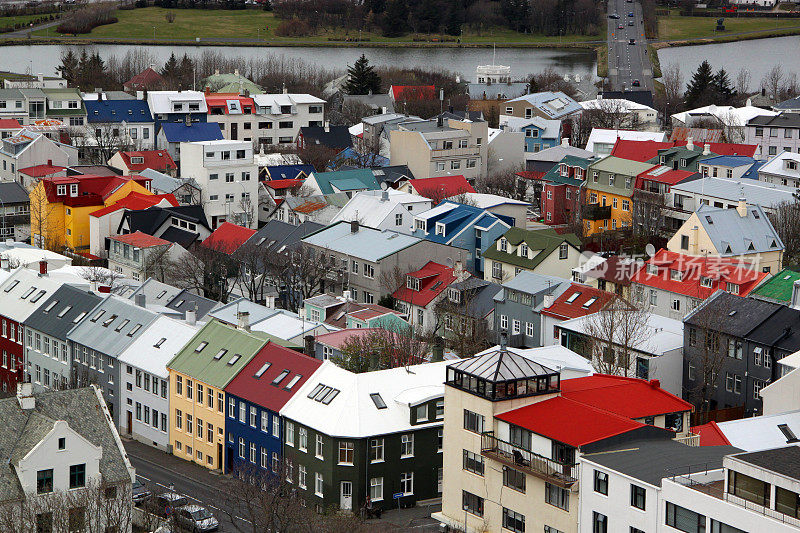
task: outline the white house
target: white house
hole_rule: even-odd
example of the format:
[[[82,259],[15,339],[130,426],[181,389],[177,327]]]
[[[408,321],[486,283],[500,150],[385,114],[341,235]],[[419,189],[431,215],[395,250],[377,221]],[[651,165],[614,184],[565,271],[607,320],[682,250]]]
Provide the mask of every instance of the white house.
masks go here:
[[[40,165],[67,167],[78,163],[78,151],[76,147],[55,142],[42,133],[24,129],[12,136],[2,139],[2,147],[0,147],[0,181],[17,181],[26,188],[33,183],[33,178],[25,173],[20,173],[21,170]]]
[[[604,99],[599,96],[595,99],[579,102],[578,103],[585,110],[598,110],[602,112],[615,115],[619,115],[625,127],[649,128],[656,125],[657,119],[657,112],[654,108],[626,99],[613,99],[615,98]]]
[[[247,227],[255,227],[257,223],[258,181],[258,169],[254,163],[252,143],[245,141],[216,140],[184,143],[180,144],[180,164],[182,177],[193,179],[202,190],[202,202],[212,229],[216,228],[224,222],[229,221]]]
[[[252,96],[255,106],[256,122],[252,137],[254,142],[260,145],[270,145],[289,144],[295,142],[301,127],[314,126],[324,126],[324,105],[326,101],[308,94],[290,94],[285,92],[281,94],[260,94]]]
[[[640,131],[593,128],[589,136],[585,149],[593,153],[598,156],[605,156],[610,154],[617,140],[649,141],[662,142],[666,141],[668,136],[663,132],[646,132]]]
[[[758,169],[758,174],[759,180],[767,183],[789,187],[796,188],[800,187],[800,154],[787,151],[782,151]]]
[[[406,234],[411,235],[414,229],[414,216],[432,208],[432,201],[428,198],[391,189],[379,191],[363,191],[355,194],[331,221],[332,223],[357,220],[362,225],[378,229],[387,229]]]

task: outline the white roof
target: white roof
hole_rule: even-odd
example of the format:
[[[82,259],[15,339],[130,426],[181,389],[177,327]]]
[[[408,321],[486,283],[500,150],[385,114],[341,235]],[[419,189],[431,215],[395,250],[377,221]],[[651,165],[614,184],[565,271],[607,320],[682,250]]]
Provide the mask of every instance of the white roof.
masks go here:
[[[14,321],[21,323],[34,311],[41,305],[61,286],[62,282],[46,276],[40,276],[37,271],[21,267],[13,271],[0,286],[0,307],[4,316]],[[89,283],[85,280],[81,280],[84,286],[88,287]]]
[[[589,136],[586,147],[587,151],[595,152],[594,146],[596,143],[607,144],[613,144],[619,139],[626,140],[663,142],[667,140],[665,132],[652,132],[608,129],[593,128]]]
[[[66,265],[70,265],[72,260],[68,257],[49,250],[42,249],[26,245],[18,246],[14,246],[18,243],[0,244],[0,256],[7,258],[14,264],[18,264],[21,266],[28,266],[35,267],[38,271],[38,265],[41,260],[46,260],[48,263],[48,268],[60,268]]]
[[[590,360],[559,344],[527,349],[506,347],[507,351],[521,356],[525,358],[552,369],[557,370],[562,373],[567,372],[567,375],[562,375],[562,379],[566,379],[583,376],[592,375],[594,371]],[[475,358],[485,354],[494,352],[499,350],[500,346],[495,346],[474,355]],[[571,373],[576,375],[568,375]]]
[[[585,109],[596,109],[607,110],[611,112],[618,111],[651,111],[655,112],[655,109],[645,105],[625,99],[619,99],[611,98],[609,99],[599,98],[579,102],[579,105]]]
[[[748,121],[757,116],[774,116],[779,114],[777,112],[753,106],[746,106],[738,108],[731,106],[718,106],[712,105],[697,108],[683,112],[672,114],[673,118],[685,124],[691,115],[710,115],[715,117],[727,126],[742,126],[746,125]]]
[[[453,361],[444,361],[356,374],[343,369],[326,360],[313,375],[281,410],[280,415],[331,436],[355,438],[394,433],[441,425],[443,420],[433,420],[433,413],[429,413],[430,423],[411,425],[410,408],[419,403],[444,395],[444,382],[446,378],[446,366]],[[340,391],[328,405],[307,397],[320,383]],[[377,392],[385,404],[386,409],[378,409],[370,395]]]
[[[758,169],[759,174],[771,174],[799,179],[800,179],[800,154],[786,151],[783,151],[776,155]],[[788,160],[794,161],[798,163],[797,168],[793,170],[786,168],[784,161]]]
[[[264,107],[268,107],[284,105],[325,103],[326,101],[309,94],[293,93],[279,93],[275,94],[262,94],[252,95],[253,99],[258,106]]]
[[[356,137],[362,134],[364,129],[364,125],[363,122],[359,122],[348,129],[349,134],[353,137]]]
[[[412,205],[431,205],[431,200],[422,196],[403,192],[387,188],[388,200],[382,201],[382,190],[371,191],[363,191],[355,194],[330,222],[347,221],[357,220],[364,226],[377,228],[398,204],[405,206]]]
[[[759,205],[763,208],[770,208],[784,202],[794,202],[794,195],[797,188],[745,178],[737,180],[717,177],[706,177],[670,186],[672,192],[693,194],[703,197],[717,198],[737,203],[740,198],[745,197],[749,205]]]
[[[421,220],[428,220],[428,219],[448,212],[458,207],[458,204],[450,202],[444,201],[438,205],[422,213],[416,215],[416,219]]]
[[[296,314],[287,312],[277,312],[271,316],[250,326],[253,331],[260,331],[284,340],[291,340],[306,333],[311,332],[321,326],[327,331],[334,329],[320,322],[309,320],[304,320],[300,318]]]
[[[790,368],[797,369],[800,365],[800,350],[778,360],[779,364]]]
[[[579,265],[573,268],[571,272],[582,273],[590,271],[607,261],[607,258],[592,252],[582,252],[579,258]]]
[[[128,364],[165,379],[168,377],[167,364],[185,345],[198,330],[198,326],[192,326],[183,321],[176,320],[165,316],[159,316],[148,326],[146,331],[128,346],[119,356],[120,362]],[[161,338],[166,339],[160,344]]]
[[[483,209],[487,209],[501,205],[507,204],[522,205],[530,205],[529,203],[519,200],[507,198],[499,195],[482,193],[469,193],[463,193],[463,194],[468,204],[473,204],[477,207]]]
[[[147,94],[147,100],[151,113],[156,114],[168,114],[175,113],[172,103],[185,102],[195,102],[199,103],[199,109],[190,112],[195,113],[201,113],[206,114],[208,110],[204,93],[199,91],[149,91]],[[184,109],[182,112],[189,111]]]
[[[638,342],[634,342],[632,348],[638,351],[657,356],[662,355],[671,350],[683,347],[684,339],[682,321],[661,316],[648,312],[646,323],[646,332]],[[572,331],[586,334],[588,327],[593,319],[594,314],[568,320],[560,323],[559,327]]]
[[[777,426],[784,423],[800,438],[800,410],[772,415],[765,415],[718,423],[718,427],[733,446],[749,452],[787,446],[787,438]]]

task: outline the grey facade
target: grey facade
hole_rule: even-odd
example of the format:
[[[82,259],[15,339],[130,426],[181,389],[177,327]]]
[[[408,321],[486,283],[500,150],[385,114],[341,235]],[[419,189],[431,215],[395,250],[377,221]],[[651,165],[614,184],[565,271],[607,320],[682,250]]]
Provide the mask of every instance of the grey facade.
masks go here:
[[[800,152],[800,113],[782,113],[775,116],[758,116],[751,119],[745,127],[745,143],[759,145],[761,149],[761,156],[774,156],[783,151]]]
[[[99,295],[64,284],[25,320],[24,325],[28,335],[32,337],[32,342],[26,344],[24,352],[28,376],[36,391],[50,389],[65,389],[72,386],[72,358],[67,339],[68,333],[87,316],[103,300]]]
[[[124,409],[118,403],[120,395],[119,389],[121,381],[120,365],[117,358],[128,345],[145,332],[150,325],[159,315],[145,308],[145,298],[141,297],[137,298],[136,303],[114,296],[109,296],[93,310],[91,314],[71,331],[67,337],[73,360],[73,381],[80,386],[95,382],[102,391],[115,425],[120,428],[121,413]]]

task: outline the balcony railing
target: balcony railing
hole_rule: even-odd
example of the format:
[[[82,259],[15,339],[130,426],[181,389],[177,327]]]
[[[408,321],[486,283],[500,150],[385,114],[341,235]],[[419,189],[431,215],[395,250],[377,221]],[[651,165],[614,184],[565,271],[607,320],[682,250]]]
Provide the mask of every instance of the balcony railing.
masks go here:
[[[731,503],[774,519],[791,525],[795,527],[800,527],[800,520],[790,515],[785,514],[778,511],[758,504],[729,493],[724,493],[723,496],[724,500]]]
[[[443,157],[466,156],[474,156],[478,157],[480,154],[480,148],[476,146],[471,147],[463,148],[439,149],[435,149],[431,150],[431,157],[436,158]]]
[[[540,455],[497,438],[492,432],[484,432],[482,436],[481,455],[493,459],[513,468],[524,471],[558,485],[568,488],[578,480],[578,464],[564,464]]]
[[[582,219],[589,220],[605,220],[611,218],[611,205],[602,206],[596,203],[594,204],[588,204],[584,206],[583,215]]]
[[[681,437],[677,437],[672,440],[682,443],[689,446],[700,446],[700,434],[689,433],[688,435]]]

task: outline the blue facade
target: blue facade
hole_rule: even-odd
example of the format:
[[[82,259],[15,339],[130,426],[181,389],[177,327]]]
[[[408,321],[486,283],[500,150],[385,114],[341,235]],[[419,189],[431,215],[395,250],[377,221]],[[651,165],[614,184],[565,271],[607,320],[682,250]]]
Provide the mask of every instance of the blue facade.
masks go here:
[[[275,412],[231,394],[226,394],[226,444],[224,473],[229,474],[241,468],[256,470],[265,474],[273,471],[279,471],[282,452],[283,424],[280,416]]]
[[[525,135],[525,152],[533,153],[556,146],[560,144],[561,133],[560,128],[556,135],[553,135],[554,132],[546,130],[534,124],[530,124],[521,128]]]

